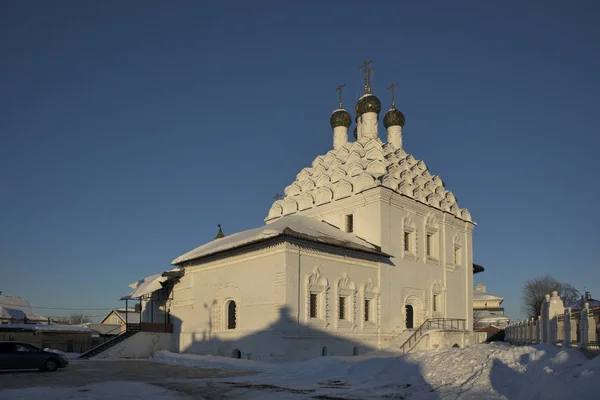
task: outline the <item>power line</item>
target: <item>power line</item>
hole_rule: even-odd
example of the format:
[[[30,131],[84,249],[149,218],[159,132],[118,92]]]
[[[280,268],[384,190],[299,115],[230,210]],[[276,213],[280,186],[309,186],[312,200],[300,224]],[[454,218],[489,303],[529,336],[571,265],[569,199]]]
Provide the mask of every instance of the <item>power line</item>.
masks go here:
[[[30,305],[31,308],[44,309],[56,310],[75,311],[100,311],[111,310],[115,308],[116,307],[100,308],[62,308],[56,307],[38,306],[34,306]],[[15,306],[15,304],[8,304],[0,303],[0,306]]]

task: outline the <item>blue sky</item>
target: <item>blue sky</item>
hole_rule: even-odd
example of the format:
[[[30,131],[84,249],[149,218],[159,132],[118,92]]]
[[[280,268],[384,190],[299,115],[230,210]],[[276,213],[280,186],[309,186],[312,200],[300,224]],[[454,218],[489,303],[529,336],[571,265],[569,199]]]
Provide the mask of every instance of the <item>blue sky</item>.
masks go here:
[[[385,86],[397,81],[397,106],[405,113],[404,149],[424,160],[433,174],[439,174],[479,225],[474,232],[474,260],[487,268],[475,281],[487,283],[489,291],[504,296],[508,316],[519,317],[522,281],[548,273],[600,297],[598,185],[597,121],[600,86],[600,35],[598,2],[363,2],[232,2],[86,1],[36,1],[0,2],[0,273],[0,291],[21,296],[38,306],[100,309],[114,307],[130,282],[162,270],[177,256],[213,238],[220,222],[226,234],[262,225],[276,191],[282,193],[302,168],[333,147],[329,116],[337,106],[336,85],[346,83],[345,106],[351,110],[362,86],[358,67],[365,57],[374,61],[373,89],[386,107],[390,101]],[[39,310],[49,315],[69,313],[63,310]],[[87,315],[102,315],[104,310],[88,310]]]

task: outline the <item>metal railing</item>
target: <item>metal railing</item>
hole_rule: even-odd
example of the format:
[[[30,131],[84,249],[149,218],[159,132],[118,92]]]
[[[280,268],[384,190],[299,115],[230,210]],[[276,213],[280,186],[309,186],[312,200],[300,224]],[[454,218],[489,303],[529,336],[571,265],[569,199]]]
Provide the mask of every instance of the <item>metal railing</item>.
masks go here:
[[[426,331],[433,329],[456,331],[466,331],[466,319],[440,318],[431,318],[424,321],[419,328],[416,329],[408,339],[404,342],[400,348],[400,351],[404,354],[410,351],[417,343]]]

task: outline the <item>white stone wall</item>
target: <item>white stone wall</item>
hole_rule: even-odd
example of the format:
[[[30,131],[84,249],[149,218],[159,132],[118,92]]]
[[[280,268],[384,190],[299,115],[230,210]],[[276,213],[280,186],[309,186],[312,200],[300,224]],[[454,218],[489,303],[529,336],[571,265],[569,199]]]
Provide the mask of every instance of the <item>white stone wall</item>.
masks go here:
[[[393,333],[401,332],[405,325],[405,304],[414,303],[417,324],[429,317],[441,317],[467,319],[467,326],[472,327],[472,287],[473,283],[472,268],[472,232],[474,225],[447,213],[435,209],[382,187],[370,189],[360,194],[315,208],[299,211],[300,215],[321,219],[344,230],[345,215],[352,214],[354,222],[354,234],[381,247],[383,252],[393,255],[392,264],[381,267],[381,313],[390,317],[382,322],[382,332]],[[414,251],[405,255],[403,244],[404,230],[408,225],[414,230],[411,241]],[[428,232],[434,234],[434,257],[427,257],[425,241]],[[434,291],[438,298],[436,312],[432,311]],[[454,263],[454,248],[458,248],[456,263]]]
[[[379,261],[371,255],[348,257],[348,250],[338,251],[330,247],[306,246],[286,243],[264,248],[186,268],[186,274],[175,287],[170,309],[175,332],[179,338],[179,351],[227,356],[238,350],[247,358],[275,361],[282,359],[308,359],[313,352],[321,354],[323,345],[327,347],[327,354],[351,355],[356,351],[362,352],[378,348],[379,319],[383,317],[379,311]],[[237,302],[236,329],[226,329],[227,304],[230,299]],[[320,303],[318,318],[310,318],[309,303],[311,290],[318,290]],[[338,300],[340,295],[346,297],[346,320],[338,320]],[[364,297],[370,300],[370,322],[364,322]]]

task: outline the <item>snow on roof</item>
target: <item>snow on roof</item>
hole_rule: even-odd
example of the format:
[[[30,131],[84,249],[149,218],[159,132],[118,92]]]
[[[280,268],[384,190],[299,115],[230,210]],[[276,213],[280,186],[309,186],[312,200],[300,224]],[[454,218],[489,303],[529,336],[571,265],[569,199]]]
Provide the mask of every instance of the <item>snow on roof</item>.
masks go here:
[[[494,294],[490,293],[473,291],[473,300],[503,300],[503,298]]]
[[[298,215],[283,217],[276,221],[267,225],[230,235],[220,239],[214,240],[176,258],[171,264],[176,265],[191,260],[254,243],[267,239],[282,236],[288,236],[352,249],[387,256],[378,247],[350,233],[345,232],[325,222]]]
[[[63,325],[55,324],[57,325],[25,324],[0,324],[0,330],[21,330],[26,331],[49,332],[91,332],[91,330],[88,326],[82,325]]]
[[[164,276],[165,272],[169,272],[177,270],[179,268],[175,268],[170,270],[166,271],[144,278],[129,285],[133,290],[132,292],[120,298],[120,300],[133,299],[137,299],[147,294],[153,293],[155,291],[159,290],[163,287],[163,283],[174,277],[170,276]]]
[[[140,314],[134,311],[131,311],[125,312],[125,310],[114,310],[117,315],[124,321],[128,323],[140,323]]]
[[[25,320],[36,321],[46,321],[48,318],[34,312],[30,304],[22,298],[17,296],[10,296],[0,295],[0,318],[3,319]]]
[[[104,321],[113,313],[119,317],[123,321],[127,323],[133,323],[135,324],[140,323],[140,316],[139,312],[135,312],[135,308],[130,307],[126,309],[125,308],[115,309],[111,310],[101,321],[101,323]]]

